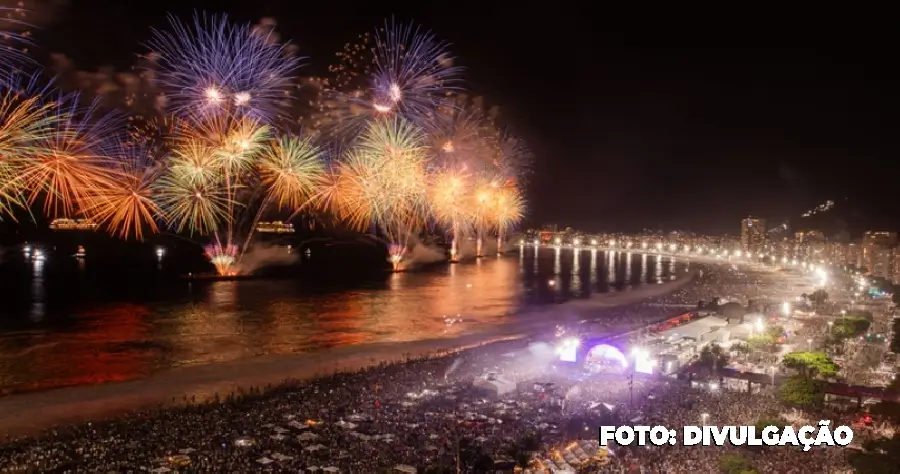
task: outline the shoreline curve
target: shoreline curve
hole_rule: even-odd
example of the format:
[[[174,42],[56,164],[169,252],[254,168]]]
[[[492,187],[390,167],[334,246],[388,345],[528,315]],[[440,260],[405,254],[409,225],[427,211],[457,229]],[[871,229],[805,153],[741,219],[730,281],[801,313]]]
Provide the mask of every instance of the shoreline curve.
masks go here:
[[[200,402],[212,399],[217,394],[223,397],[244,387],[277,385],[287,380],[309,380],[336,372],[358,370],[384,363],[400,362],[412,358],[447,355],[500,342],[520,340],[553,327],[560,321],[532,321],[504,324],[495,331],[463,335],[455,338],[423,340],[398,343],[371,343],[328,348],[300,354],[260,356],[221,363],[180,367],[156,373],[142,379],[95,385],[86,385],[9,395],[0,398],[0,432],[7,439],[38,434],[42,431],[61,425],[106,419],[138,410],[176,404],[184,397]],[[623,306],[674,292],[693,282],[700,271],[695,270],[674,281],[633,290],[605,294],[600,298],[573,300],[561,304],[544,306],[525,312],[532,318],[570,307],[582,311]],[[628,329],[610,330],[609,337]],[[641,326],[651,323],[646,321],[633,326]]]

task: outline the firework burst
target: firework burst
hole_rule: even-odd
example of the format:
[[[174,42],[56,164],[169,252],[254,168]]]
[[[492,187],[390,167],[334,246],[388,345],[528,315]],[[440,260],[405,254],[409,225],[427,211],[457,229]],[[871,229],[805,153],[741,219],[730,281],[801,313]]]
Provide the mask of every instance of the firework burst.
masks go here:
[[[397,23],[393,21],[385,23],[384,28],[378,31],[375,38],[375,68],[371,85],[373,96],[373,106],[382,111],[394,110],[406,119],[419,123],[429,117],[437,106],[445,102],[449,92],[458,89],[461,85],[461,68],[454,65],[454,59],[450,53],[448,43],[437,40],[433,33],[421,29],[417,26]]]
[[[460,88],[462,69],[454,65],[454,59],[449,52],[448,44],[440,41],[431,33],[411,24],[405,25],[391,21],[373,35],[362,35],[357,43],[348,44],[338,56],[340,64],[330,69],[335,79],[317,81],[316,85],[321,89],[317,104],[318,116],[315,123],[337,136],[351,140],[367,128],[370,121],[386,117],[397,116],[425,128],[438,107],[446,103],[451,92]]]
[[[13,207],[21,207],[27,204],[27,184],[22,174],[36,158],[50,154],[52,150],[48,147],[57,131],[57,121],[68,119],[57,114],[58,110],[56,104],[44,101],[42,97],[44,90],[36,86],[35,78],[23,81],[14,78],[0,83],[0,216],[9,215]]]
[[[507,186],[501,188],[496,191],[494,196],[493,215],[497,232],[497,243],[498,253],[502,252],[502,247],[504,235],[513,227],[520,222],[524,215],[525,207],[525,202],[519,190],[513,186]]]
[[[205,254],[216,269],[219,275],[235,275],[236,272],[234,268],[239,259],[240,253],[237,246],[232,244],[223,245],[217,242],[204,247]]]
[[[154,184],[153,193],[168,226],[179,232],[187,231],[190,235],[199,234],[203,235],[215,232],[223,222],[232,221],[228,211],[233,204],[227,193],[216,180],[197,179],[201,176],[207,176],[207,170],[192,175],[178,172],[178,168],[173,167]]]
[[[133,237],[141,241],[145,230],[154,233],[158,233],[157,219],[165,219],[165,214],[154,199],[154,186],[162,174],[162,163],[155,159],[146,147],[125,146],[121,147],[113,156],[118,167],[110,174],[111,184],[91,189],[85,202],[82,212],[94,222],[107,228],[109,232],[126,239]]]
[[[117,136],[118,121],[115,116],[97,113],[96,101],[87,107],[79,107],[77,96],[62,98],[54,103],[56,117],[54,131],[44,139],[41,152],[23,161],[19,174],[30,206],[42,197],[44,213],[50,217],[70,217],[79,213],[79,209],[96,189],[113,186],[114,181],[112,170],[114,166],[108,158],[109,146]]]
[[[431,174],[428,195],[431,213],[436,222],[443,227],[449,229],[451,237],[451,260],[456,261],[459,255],[459,242],[461,238],[470,234],[473,227],[474,214],[471,207],[470,196],[472,192],[472,175],[464,168],[458,169],[447,169]]]
[[[359,142],[336,166],[331,177],[331,182],[325,194],[325,201],[335,213],[352,227],[364,231],[374,226],[385,236],[389,243],[404,251],[392,252],[392,260],[395,270],[402,269],[402,258],[411,236],[423,225],[427,212],[426,190],[427,186],[426,164],[428,156],[424,136],[418,127],[399,118],[394,117],[373,122],[361,138]]]
[[[323,181],[324,173],[322,151],[308,139],[303,139],[293,136],[284,136],[274,142],[263,154],[258,165],[263,186],[267,188],[269,199],[279,207],[295,211],[303,207],[314,197],[318,185]]]
[[[273,32],[253,27],[249,24],[240,25],[231,23],[226,16],[196,14],[191,24],[170,16],[170,31],[155,31],[149,46],[153,51],[160,82],[173,112],[179,115],[226,113],[235,109],[242,113],[269,123],[285,112],[295,73],[302,59],[290,54],[286,47],[278,42]]]

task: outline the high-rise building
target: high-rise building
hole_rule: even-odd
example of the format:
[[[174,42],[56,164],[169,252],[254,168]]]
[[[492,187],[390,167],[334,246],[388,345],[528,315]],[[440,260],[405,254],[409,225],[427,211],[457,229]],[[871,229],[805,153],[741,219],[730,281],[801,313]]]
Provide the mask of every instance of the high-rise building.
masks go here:
[[[900,247],[894,248],[893,262],[893,266],[892,281],[895,285],[900,284]]]
[[[862,267],[866,268],[871,275],[889,278],[891,274],[892,264],[888,264],[886,271],[883,260],[887,251],[892,253],[892,249],[897,245],[898,240],[898,236],[896,232],[877,231],[868,231],[864,234],[862,246]]]
[[[848,265],[852,265],[858,268],[861,264],[862,257],[861,244],[853,242],[848,244],[847,247],[846,259],[845,263]]]
[[[829,249],[827,252],[827,258],[833,263],[839,265],[843,265],[847,264],[848,254],[848,244],[839,242],[832,242],[828,244]]]
[[[742,220],[741,225],[741,246],[742,250],[756,253],[762,250],[765,244],[767,232],[765,219],[748,217]]]
[[[894,256],[893,248],[881,246],[876,246],[872,252],[871,263],[871,267],[869,267],[869,272],[871,276],[884,278],[891,282],[893,276]]]

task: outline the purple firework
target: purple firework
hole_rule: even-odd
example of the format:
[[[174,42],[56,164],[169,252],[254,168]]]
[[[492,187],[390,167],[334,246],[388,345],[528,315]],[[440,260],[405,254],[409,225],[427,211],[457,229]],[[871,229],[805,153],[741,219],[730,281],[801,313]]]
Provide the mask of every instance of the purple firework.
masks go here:
[[[300,65],[302,58],[291,55],[284,45],[279,43],[271,28],[256,28],[249,24],[234,24],[224,15],[195,14],[193,22],[187,23],[170,16],[170,31],[154,30],[153,37],[148,46],[153,50],[160,84],[165,93],[172,112],[179,115],[196,115],[198,111],[209,113],[232,111],[266,121],[274,120],[287,109],[295,72]]]
[[[377,31],[375,37],[374,61],[375,66],[371,80],[373,107],[380,112],[394,112],[415,123],[419,123],[431,115],[437,106],[445,102],[449,92],[460,90],[462,83],[462,68],[454,65],[454,59],[449,50],[449,43],[437,40],[434,34],[412,24],[404,25],[391,20],[385,22],[385,27]]]

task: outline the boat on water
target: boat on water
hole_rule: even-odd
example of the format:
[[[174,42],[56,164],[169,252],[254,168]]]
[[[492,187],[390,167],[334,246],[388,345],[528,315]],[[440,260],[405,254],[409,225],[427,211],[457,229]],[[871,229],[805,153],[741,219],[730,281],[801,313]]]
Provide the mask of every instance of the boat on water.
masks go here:
[[[86,252],[84,246],[79,245],[77,251],[73,256],[74,257],[78,259],[82,259],[86,257]]]

